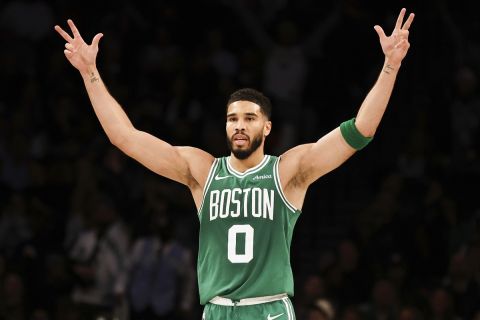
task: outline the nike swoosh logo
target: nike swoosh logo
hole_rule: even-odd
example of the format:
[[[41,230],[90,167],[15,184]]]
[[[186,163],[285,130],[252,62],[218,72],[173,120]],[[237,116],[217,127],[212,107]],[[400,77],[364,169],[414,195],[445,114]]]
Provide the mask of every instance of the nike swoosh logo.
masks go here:
[[[267,320],[273,320],[283,315],[285,313],[283,313],[273,316],[272,316],[269,314],[268,313]]]
[[[230,175],[224,176],[220,176],[218,175],[213,179],[217,180],[221,180],[231,177]]]

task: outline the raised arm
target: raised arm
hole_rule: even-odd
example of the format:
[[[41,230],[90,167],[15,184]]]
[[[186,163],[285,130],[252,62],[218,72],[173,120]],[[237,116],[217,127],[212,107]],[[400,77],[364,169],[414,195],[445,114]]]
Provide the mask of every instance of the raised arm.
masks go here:
[[[385,58],[384,64],[376,82],[362,103],[354,121],[350,121],[347,126],[338,127],[327,134],[315,143],[302,145],[287,151],[282,157],[279,168],[283,187],[287,197],[293,204],[301,207],[307,187],[320,177],[341,165],[359,149],[361,143],[366,143],[369,137],[373,137],[379,125],[388,104],[401,63],[406,55],[410,45],[408,41],[409,29],[414,18],[414,13],[410,14],[407,20],[403,23],[406,10],[402,9],[398,17],[394,30],[390,36],[386,36],[382,28],[378,24],[374,27],[378,35]]]
[[[54,28],[63,38],[66,42],[64,52],[67,59],[80,73],[95,113],[99,120],[101,125],[111,142],[126,154],[156,173],[170,179],[177,181],[190,187],[197,202],[196,194],[201,194],[210,166],[214,160],[212,156],[201,150],[189,147],[175,147],[147,133],[136,129],[118,102],[111,96],[101,78],[96,66],[96,58],[99,47],[99,42],[104,34],[98,33],[93,39],[90,45],[86,44],[72,20],[68,20],[68,24],[72,32],[73,38],[58,25]]]

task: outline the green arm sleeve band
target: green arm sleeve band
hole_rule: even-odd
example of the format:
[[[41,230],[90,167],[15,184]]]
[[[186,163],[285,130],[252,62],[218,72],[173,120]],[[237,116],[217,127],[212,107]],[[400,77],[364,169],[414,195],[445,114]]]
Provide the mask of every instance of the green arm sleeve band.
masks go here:
[[[348,144],[353,148],[357,150],[363,149],[374,137],[366,137],[361,134],[358,130],[355,124],[355,118],[351,118],[353,119],[341,123],[340,128],[342,135]]]

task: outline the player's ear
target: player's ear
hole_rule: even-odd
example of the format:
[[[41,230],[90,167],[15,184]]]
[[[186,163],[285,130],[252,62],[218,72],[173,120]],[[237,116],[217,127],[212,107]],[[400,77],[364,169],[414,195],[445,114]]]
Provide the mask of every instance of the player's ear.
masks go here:
[[[269,135],[271,131],[272,126],[272,122],[270,121],[266,121],[264,127],[264,135],[265,137]]]

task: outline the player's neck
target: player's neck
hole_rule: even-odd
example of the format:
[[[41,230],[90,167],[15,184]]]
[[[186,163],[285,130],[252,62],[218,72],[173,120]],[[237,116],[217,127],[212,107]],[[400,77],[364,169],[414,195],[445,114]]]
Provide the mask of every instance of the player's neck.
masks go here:
[[[244,159],[239,159],[235,157],[232,152],[230,159],[230,164],[233,168],[239,172],[244,172],[247,170],[256,166],[263,160],[265,155],[263,149],[259,148],[256,151],[251,154],[248,158]]]

